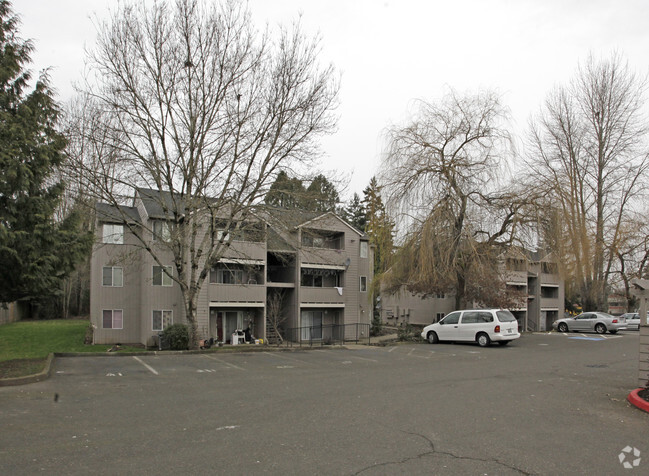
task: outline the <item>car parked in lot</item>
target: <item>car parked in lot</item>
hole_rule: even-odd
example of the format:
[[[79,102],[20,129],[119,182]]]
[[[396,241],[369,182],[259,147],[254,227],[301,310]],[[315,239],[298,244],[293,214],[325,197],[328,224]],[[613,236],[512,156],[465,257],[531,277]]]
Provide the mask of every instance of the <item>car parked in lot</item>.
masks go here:
[[[640,322],[640,320],[639,313],[635,312],[636,313],[626,313],[619,317],[625,318],[626,322],[627,330],[639,330]],[[648,322],[649,320],[649,314],[648,316]]]
[[[593,331],[599,334],[604,334],[607,332],[614,334],[621,330],[626,330],[626,318],[622,317],[615,317],[609,314],[602,312],[585,312],[574,317],[567,317],[556,321],[552,324],[554,329],[560,332],[577,331]]]
[[[479,310],[462,310],[451,312],[438,322],[425,327],[420,335],[430,343],[434,344],[440,341],[455,341],[476,342],[484,348],[494,342],[504,345],[520,337],[517,320],[510,311],[499,309],[481,309]]]

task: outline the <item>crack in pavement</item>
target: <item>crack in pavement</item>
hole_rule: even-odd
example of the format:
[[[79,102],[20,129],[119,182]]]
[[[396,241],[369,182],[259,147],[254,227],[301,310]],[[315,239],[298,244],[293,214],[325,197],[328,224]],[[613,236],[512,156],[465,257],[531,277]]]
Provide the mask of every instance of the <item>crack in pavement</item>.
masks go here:
[[[364,468],[352,474],[355,476],[359,475],[367,471],[372,469],[390,465],[398,465],[433,455],[444,455],[459,460],[463,460],[490,463],[494,463],[523,475],[528,476],[533,476],[535,473],[529,473],[521,469],[503,462],[496,459],[488,459],[457,455],[447,451],[440,451],[436,449],[433,441],[424,435],[417,433],[400,430],[403,433],[422,438],[429,444],[431,449],[430,451],[426,451],[417,455],[400,459],[401,460],[388,461],[381,463],[377,463]]]

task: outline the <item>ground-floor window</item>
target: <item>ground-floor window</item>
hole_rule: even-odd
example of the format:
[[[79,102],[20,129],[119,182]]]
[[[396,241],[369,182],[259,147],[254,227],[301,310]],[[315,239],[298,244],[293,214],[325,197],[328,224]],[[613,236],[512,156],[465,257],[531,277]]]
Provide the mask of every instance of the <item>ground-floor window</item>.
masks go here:
[[[123,329],[123,310],[103,310],[102,321],[102,328],[107,329]]]
[[[167,327],[173,324],[173,310],[152,310],[152,331],[163,331]]]

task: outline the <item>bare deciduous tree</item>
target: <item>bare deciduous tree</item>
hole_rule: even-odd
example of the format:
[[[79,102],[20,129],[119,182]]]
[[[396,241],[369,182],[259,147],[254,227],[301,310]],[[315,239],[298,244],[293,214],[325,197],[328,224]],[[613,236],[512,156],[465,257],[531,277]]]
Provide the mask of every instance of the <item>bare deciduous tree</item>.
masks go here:
[[[270,338],[275,339],[277,344],[281,344],[284,340],[282,335],[284,330],[283,328],[287,318],[285,306],[285,295],[284,290],[280,289],[279,290],[275,290],[268,295],[266,310],[267,321],[270,325],[268,336]]]
[[[175,269],[171,278],[179,285],[184,301],[184,315],[190,327],[190,347],[197,346],[196,308],[199,292],[210,270],[230,245],[230,240],[246,222],[281,168],[315,157],[318,137],[334,130],[338,84],[333,67],[321,67],[318,62],[318,40],[305,37],[299,25],[280,29],[275,36],[267,32],[260,35],[251,22],[251,15],[244,3],[232,0],[217,3],[194,0],[178,0],[174,3],[157,2],[149,8],[142,3],[122,5],[100,29],[97,47],[88,57],[92,75],[83,89],[98,107],[106,138],[117,153],[110,167],[84,170],[92,176],[92,184],[99,197],[118,208],[136,186],[165,192],[153,197],[170,226],[168,237],[153,248],[150,242],[151,225],[135,226],[125,214],[123,222],[160,266],[168,265],[170,255]]]
[[[529,180],[546,190],[548,194],[542,208],[556,210],[560,213],[560,226],[554,228],[556,235],[546,238],[555,243],[555,248],[563,251],[562,262],[565,266],[567,275],[573,282],[584,309],[606,309],[609,278],[615,270],[616,250],[622,238],[624,221],[637,201],[649,164],[646,143],[648,128],[643,111],[646,82],[633,73],[619,55],[613,55],[609,59],[598,61],[591,57],[579,68],[576,78],[569,86],[557,88],[547,99],[541,114],[532,123],[530,138]]]
[[[416,117],[407,125],[389,130],[389,146],[384,161],[381,179],[390,209],[398,215],[401,229],[408,223],[408,233],[393,263],[389,277],[392,290],[404,286],[410,291],[424,294],[441,293],[455,293],[456,306],[475,300],[488,304],[502,304],[498,285],[499,279],[497,261],[504,245],[512,242],[522,202],[511,186],[499,188],[509,148],[509,137],[503,125],[507,115],[496,94],[490,92],[464,96],[452,92],[439,102],[431,103],[420,101]]]

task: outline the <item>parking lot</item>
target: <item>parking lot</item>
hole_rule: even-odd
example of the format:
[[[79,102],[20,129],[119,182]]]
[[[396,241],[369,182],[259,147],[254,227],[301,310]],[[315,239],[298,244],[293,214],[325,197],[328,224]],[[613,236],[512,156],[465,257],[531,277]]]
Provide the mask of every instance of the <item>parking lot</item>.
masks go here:
[[[617,335],[563,334],[556,333],[525,335],[508,347],[459,344],[402,344],[384,347],[328,347],[281,352],[213,353],[183,355],[104,356],[56,359],[51,379],[22,387],[0,387],[0,459],[5,474],[83,474],[92,473],[165,474],[207,472],[221,474],[627,474],[645,474],[649,465],[648,415],[624,401],[637,380],[638,332],[623,332]],[[643,459],[631,470],[625,470],[618,457],[627,446],[640,450]]]

